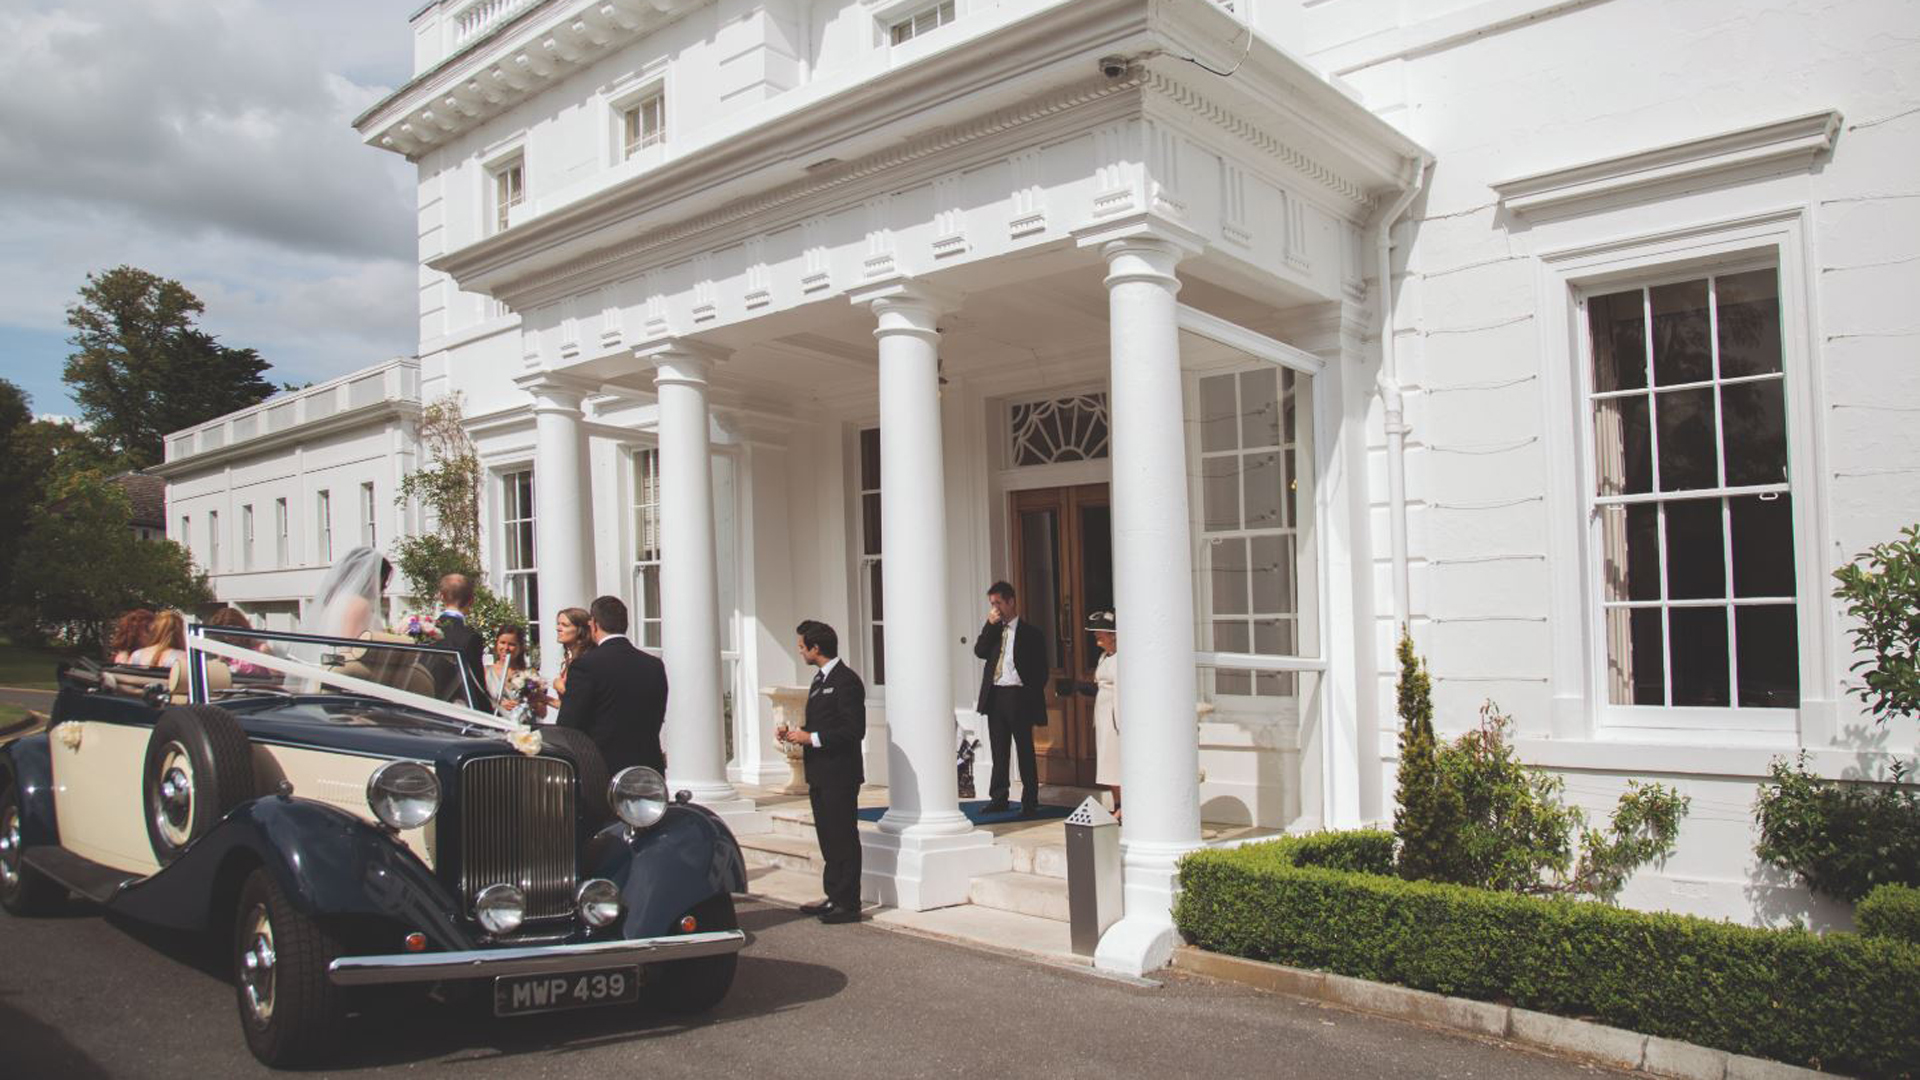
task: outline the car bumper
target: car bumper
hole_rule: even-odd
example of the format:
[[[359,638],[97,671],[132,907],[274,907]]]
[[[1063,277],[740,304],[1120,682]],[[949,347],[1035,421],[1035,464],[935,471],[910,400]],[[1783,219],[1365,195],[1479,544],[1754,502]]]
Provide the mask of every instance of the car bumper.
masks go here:
[[[747,939],[741,930],[727,930],[594,943],[442,952],[343,957],[329,964],[329,981],[341,987],[548,974],[557,974],[634,964],[648,964],[730,954],[743,950]]]

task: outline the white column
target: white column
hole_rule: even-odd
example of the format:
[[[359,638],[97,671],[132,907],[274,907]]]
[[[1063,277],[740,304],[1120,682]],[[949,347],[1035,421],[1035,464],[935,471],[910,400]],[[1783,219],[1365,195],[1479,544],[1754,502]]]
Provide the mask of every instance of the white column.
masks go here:
[[[551,641],[558,611],[569,606],[586,606],[595,596],[592,568],[592,498],[588,456],[581,404],[592,387],[547,373],[516,380],[532,397],[536,428],[536,443],[533,479],[535,529],[534,552],[538,593],[537,612],[531,613],[540,622],[541,676],[551,679],[558,672],[561,652]]]
[[[725,733],[709,411],[707,393],[709,371],[726,353],[688,342],[671,340],[642,346],[635,352],[654,366],[657,401],[660,477],[662,652],[670,687],[663,739],[671,789],[690,791],[695,801],[725,817],[736,832],[765,830],[768,822],[755,814],[752,801],[741,798],[726,777]]]
[[[1177,324],[1175,267],[1191,248],[1170,237],[1149,233],[1104,242],[1110,310],[1110,397],[1112,417],[1112,513],[1115,603],[1127,649],[1118,670],[1120,700],[1126,703],[1122,737],[1124,916],[1099,941],[1096,966],[1137,975],[1167,964],[1176,938],[1171,915],[1177,859],[1200,845],[1194,622],[1184,407]]]
[[[889,806],[876,833],[863,833],[863,894],[885,903],[920,910],[965,902],[973,875],[1009,869],[1011,854],[993,847],[991,835],[975,828],[958,808],[952,660],[955,632],[949,616],[945,469],[939,394],[937,318],[957,301],[919,283],[896,280],[855,294],[855,303],[869,302],[877,321],[882,479],[882,571],[887,611],[883,635],[887,660],[886,712],[888,732]]]

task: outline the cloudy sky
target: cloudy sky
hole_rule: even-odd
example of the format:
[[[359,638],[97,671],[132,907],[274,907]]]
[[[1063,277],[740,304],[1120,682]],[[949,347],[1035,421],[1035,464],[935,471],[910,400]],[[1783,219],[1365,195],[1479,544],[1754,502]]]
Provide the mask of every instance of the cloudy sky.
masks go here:
[[[273,365],[276,382],[315,381],[414,350],[416,340],[411,169],[401,157],[362,146],[349,121],[411,74],[408,19],[418,0],[8,0],[0,6],[0,159],[8,162],[0,197],[0,375],[27,389],[38,413],[73,413],[59,374],[68,350],[64,314],[88,272],[127,263],[185,282],[208,306],[202,325],[232,347],[256,347]]]

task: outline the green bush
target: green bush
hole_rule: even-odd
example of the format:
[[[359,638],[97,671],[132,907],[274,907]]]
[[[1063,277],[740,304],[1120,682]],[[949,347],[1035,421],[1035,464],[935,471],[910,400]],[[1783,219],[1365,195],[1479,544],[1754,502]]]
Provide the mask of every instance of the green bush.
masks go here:
[[[1920,716],[1920,524],[1903,527],[1900,539],[1873,547],[1833,573],[1838,584],[1833,596],[1846,602],[1845,610],[1855,621],[1850,630],[1856,653],[1868,654],[1850,667],[1861,674],[1862,684],[1852,690],[1863,699],[1876,719],[1883,720],[1889,715]]]
[[[1598,903],[1539,897],[1390,877],[1381,853],[1393,838],[1382,831],[1297,838],[1193,853],[1182,860],[1175,919],[1189,941],[1213,951],[1576,1017],[1743,1054],[1865,1075],[1896,1075],[1920,1069],[1920,947],[1904,942],[1844,934],[1820,936],[1801,930],[1763,930],[1679,915],[1641,913]]]
[[[1894,939],[1920,945],[1920,889],[1898,884],[1883,884],[1873,889],[1855,908],[1856,925],[1863,935]]]
[[[1906,769],[1896,764],[1891,784],[1828,781],[1808,771],[1804,752],[1794,765],[1778,759],[1770,767],[1771,781],[1762,783],[1755,805],[1760,836],[1755,855],[1777,868],[1794,873],[1814,891],[1843,900],[1857,901],[1879,884],[1891,883],[1920,886],[1920,794],[1905,784]]]
[[[1401,719],[1394,833],[1400,841],[1398,869],[1401,876],[1411,879],[1445,878],[1464,812],[1459,791],[1440,782],[1437,745],[1432,721],[1431,680],[1405,629],[1396,652],[1402,670],[1397,686],[1397,711]]]

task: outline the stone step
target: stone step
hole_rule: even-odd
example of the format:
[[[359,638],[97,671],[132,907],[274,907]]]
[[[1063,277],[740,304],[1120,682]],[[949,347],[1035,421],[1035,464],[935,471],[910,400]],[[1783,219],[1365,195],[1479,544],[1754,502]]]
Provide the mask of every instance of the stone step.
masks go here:
[[[1065,844],[1037,844],[1010,843],[1004,844],[1012,853],[1012,871],[1051,878],[1063,879],[1067,878],[1067,855]]]
[[[778,831],[737,837],[745,863],[749,868],[764,867],[819,873],[822,867],[818,845],[811,838],[783,834]]]
[[[1067,882],[1063,879],[1010,871],[977,877],[972,880],[969,893],[970,902],[975,905],[1064,923],[1070,920]]]

